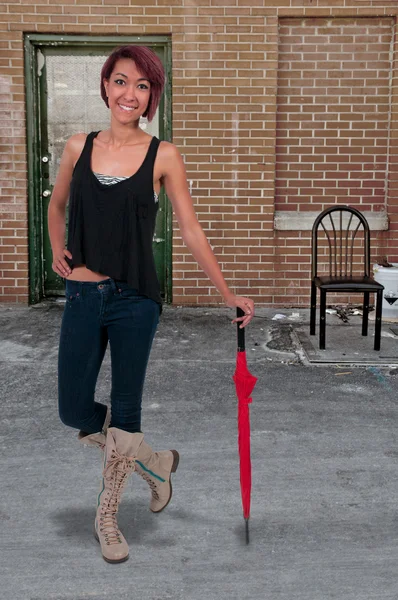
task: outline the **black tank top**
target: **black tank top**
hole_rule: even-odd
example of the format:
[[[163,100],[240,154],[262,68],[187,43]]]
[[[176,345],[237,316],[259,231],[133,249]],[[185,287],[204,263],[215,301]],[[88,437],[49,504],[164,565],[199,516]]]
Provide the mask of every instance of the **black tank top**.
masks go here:
[[[161,307],[162,303],[152,247],[158,203],[154,200],[153,177],[154,162],[160,142],[156,137],[152,137],[145,159],[134,175],[113,185],[107,185],[100,182],[91,170],[91,159],[93,140],[100,132],[93,132],[88,135],[82,152],[75,166],[70,187],[68,237],[67,249],[72,253],[72,259],[67,261],[71,268],[84,264],[89,269],[106,275],[116,280],[125,281],[140,293],[156,301]]]

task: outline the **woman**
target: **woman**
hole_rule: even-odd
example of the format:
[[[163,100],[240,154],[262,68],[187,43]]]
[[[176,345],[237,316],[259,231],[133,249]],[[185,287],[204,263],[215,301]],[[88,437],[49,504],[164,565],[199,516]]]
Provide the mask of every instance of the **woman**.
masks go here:
[[[176,450],[154,452],[144,440],[141,431],[141,400],[148,358],[161,310],[161,300],[152,251],[152,243],[160,189],[163,185],[179,222],[182,238],[194,257],[219,291],[228,307],[243,309],[245,316],[234,320],[245,327],[253,317],[254,305],[252,299],[236,296],[229,290],[205,235],[196,217],[187,185],[185,170],[180,153],[174,145],[150,136],[139,127],[140,116],[153,119],[164,85],[164,73],[161,61],[147,47],[125,46],[114,51],[105,62],[101,74],[101,94],[111,113],[110,129],[104,131],[73,135],[66,143],[49,206],[49,231],[53,254],[53,270],[66,280],[66,302],[61,329],[59,353],[59,410],[62,423],[80,429],[79,440],[104,449],[104,474],[95,521],[95,534],[100,543],[104,559],[113,563],[128,560],[128,546],[117,524],[116,517],[123,487],[130,472],[134,470],[149,483],[152,494],[150,508],[154,513],[163,510],[170,500],[172,491],[170,477],[178,465],[179,456]],[[111,410],[94,400],[96,380],[109,340],[112,371]],[[65,249],[65,211],[69,197],[68,243]]]

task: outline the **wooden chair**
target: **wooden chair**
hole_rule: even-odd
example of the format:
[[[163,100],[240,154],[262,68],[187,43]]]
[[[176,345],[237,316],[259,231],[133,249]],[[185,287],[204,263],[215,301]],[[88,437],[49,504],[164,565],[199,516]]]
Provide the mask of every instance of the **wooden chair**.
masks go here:
[[[325,349],[326,311],[326,292],[364,293],[362,328],[362,335],[367,336],[368,329],[369,293],[376,293],[376,311],[374,349],[380,351],[381,333],[382,303],[384,286],[375,281],[370,275],[370,233],[368,224],[364,216],[357,210],[348,206],[337,205],[323,211],[315,220],[312,230],[312,266],[311,289],[310,335],[315,335],[317,288],[320,288],[320,330],[319,345],[320,349]],[[323,248],[326,252],[327,262],[329,266],[327,273],[318,273],[319,228],[323,228],[325,243]],[[358,259],[358,250],[362,241],[363,246],[360,250],[361,262],[361,274],[353,276],[353,261]],[[363,230],[363,235],[357,236],[358,232]]]

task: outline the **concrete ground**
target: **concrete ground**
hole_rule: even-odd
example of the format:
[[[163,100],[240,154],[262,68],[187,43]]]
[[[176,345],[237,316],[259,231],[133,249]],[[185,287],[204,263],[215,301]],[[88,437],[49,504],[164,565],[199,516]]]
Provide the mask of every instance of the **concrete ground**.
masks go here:
[[[147,441],[156,448],[177,448],[182,458],[173,482],[173,499],[163,514],[155,515],[148,510],[149,494],[144,481],[133,475],[127,487],[120,512],[119,523],[130,545],[130,561],[115,566],[105,563],[93,535],[93,522],[101,469],[99,452],[76,443],[76,433],[60,423],[57,413],[57,345],[63,304],[47,303],[32,308],[0,305],[0,524],[0,600],[132,600],[376,600],[398,599],[398,461],[397,416],[398,368],[391,366],[361,366],[309,363],[294,331],[308,329],[308,313],[299,310],[299,317],[271,320],[276,312],[293,313],[261,308],[247,331],[247,353],[251,372],[258,377],[251,407],[253,483],[249,546],[245,545],[239,486],[235,394],[232,380],[235,358],[235,327],[229,325],[233,313],[227,309],[191,309],[165,308],[154,344],[145,391],[143,426]],[[108,353],[98,381],[97,398],[107,402],[110,388],[110,366]],[[355,355],[359,323],[353,322],[343,328],[338,338]]]

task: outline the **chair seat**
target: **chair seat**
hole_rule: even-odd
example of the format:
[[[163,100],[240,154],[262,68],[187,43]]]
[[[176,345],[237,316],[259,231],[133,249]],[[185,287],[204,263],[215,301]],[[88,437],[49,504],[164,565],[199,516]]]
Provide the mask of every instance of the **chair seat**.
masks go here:
[[[319,276],[314,278],[314,282],[316,286],[327,291],[365,292],[376,292],[384,289],[384,286],[377,282],[372,278],[368,276],[355,276],[351,277],[345,276]]]

